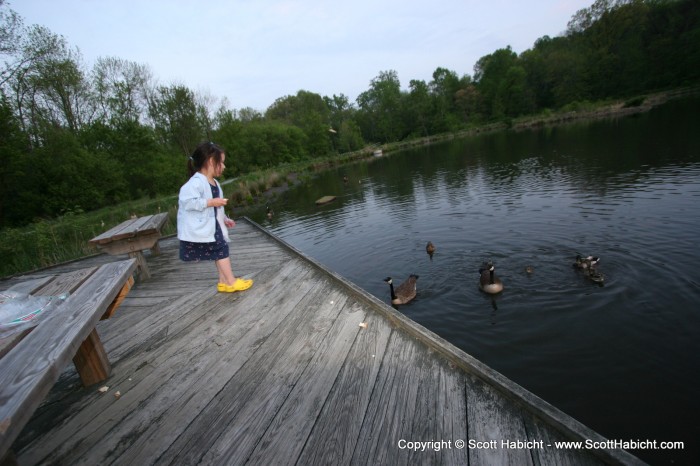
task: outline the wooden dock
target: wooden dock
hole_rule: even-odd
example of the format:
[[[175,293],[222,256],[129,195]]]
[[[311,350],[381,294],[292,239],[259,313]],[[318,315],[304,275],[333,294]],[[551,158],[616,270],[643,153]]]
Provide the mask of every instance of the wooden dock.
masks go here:
[[[19,464],[275,464],[457,464],[461,465],[528,464],[644,464],[631,454],[619,449],[569,450],[555,448],[554,441],[604,441],[602,437],[344,279],[336,275],[244,218],[231,232],[234,272],[256,280],[253,289],[231,295],[215,291],[217,276],[213,263],[184,263],[179,260],[177,238],[160,239],[160,256],[147,257],[152,279],[135,284],[115,315],[97,326],[113,366],[107,393],[100,393],[97,386],[83,388],[73,366],[67,368],[13,446]],[[102,255],[0,282],[0,290],[21,281],[123,258]],[[524,442],[508,448],[501,441]]]

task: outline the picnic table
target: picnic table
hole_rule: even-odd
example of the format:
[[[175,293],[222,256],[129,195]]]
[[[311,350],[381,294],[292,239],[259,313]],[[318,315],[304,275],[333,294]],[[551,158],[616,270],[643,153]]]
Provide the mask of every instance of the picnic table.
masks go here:
[[[150,272],[142,251],[148,249],[155,255],[159,254],[158,240],[161,236],[161,230],[167,219],[167,213],[161,213],[127,220],[96,237],[88,241],[111,255],[119,255],[128,253],[129,257],[136,259],[140,279],[150,279]]]
[[[0,340],[0,463],[26,423],[55,383],[66,364],[71,358],[84,386],[89,386],[105,380],[111,372],[111,366],[95,326],[99,320],[111,317],[133,285],[133,274],[136,269],[136,260],[129,259],[62,274],[50,275],[20,283],[2,292],[4,297],[26,294],[32,296],[56,296],[68,294],[61,302],[30,321],[28,326],[23,326],[21,332],[11,334]]]

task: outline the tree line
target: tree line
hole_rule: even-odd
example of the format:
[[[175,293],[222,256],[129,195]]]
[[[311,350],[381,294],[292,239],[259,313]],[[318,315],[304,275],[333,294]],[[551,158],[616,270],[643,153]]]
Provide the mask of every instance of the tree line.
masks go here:
[[[25,225],[36,219],[90,210],[145,196],[174,193],[184,180],[185,158],[202,139],[215,141],[226,149],[231,163],[224,175],[228,177],[289,162],[357,150],[371,143],[384,143],[466,129],[473,126],[597,100],[639,95],[649,91],[695,84],[700,80],[700,3],[695,0],[599,0],[574,14],[561,36],[539,38],[530,49],[518,54],[508,46],[478,59],[471,76],[438,66],[429,82],[413,79],[404,90],[395,71],[381,71],[353,103],[346,95],[323,96],[306,90],[276,99],[263,113],[253,108],[232,109],[226,99],[194,91],[179,83],[160,84],[148,66],[113,57],[100,58],[88,68],[78,51],[62,37],[39,25],[26,26],[21,17],[0,0],[0,114],[0,227]]]

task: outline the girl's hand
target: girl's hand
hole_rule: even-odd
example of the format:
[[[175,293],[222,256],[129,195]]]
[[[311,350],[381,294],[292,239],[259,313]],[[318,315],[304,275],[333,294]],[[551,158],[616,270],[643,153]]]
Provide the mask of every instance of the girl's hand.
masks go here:
[[[231,218],[226,218],[224,221],[225,225],[229,228],[233,228],[235,225],[235,224],[234,220],[230,219]]]
[[[227,198],[212,198],[207,201],[207,206],[210,207],[221,207],[226,205],[228,200]]]

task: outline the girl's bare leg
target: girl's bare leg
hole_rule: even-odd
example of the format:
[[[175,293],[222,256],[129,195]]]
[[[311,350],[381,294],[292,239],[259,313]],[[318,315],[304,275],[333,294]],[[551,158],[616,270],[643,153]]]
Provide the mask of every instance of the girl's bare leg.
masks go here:
[[[215,261],[218,270],[219,276],[219,283],[224,283],[228,285],[233,285],[236,279],[235,275],[233,274],[231,264],[230,257],[229,257]]]

